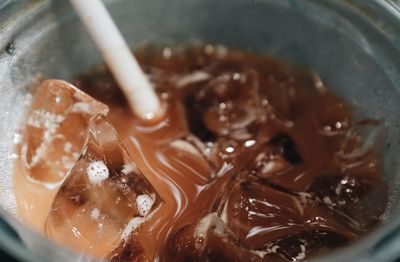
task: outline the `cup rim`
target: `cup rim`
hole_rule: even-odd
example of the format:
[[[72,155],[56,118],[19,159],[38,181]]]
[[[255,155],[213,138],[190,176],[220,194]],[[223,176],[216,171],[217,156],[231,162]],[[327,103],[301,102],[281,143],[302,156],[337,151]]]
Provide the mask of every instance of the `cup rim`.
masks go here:
[[[366,258],[371,258],[373,252],[378,249],[383,253],[385,249],[385,244],[394,243],[400,240],[400,213],[393,215],[387,222],[374,229],[355,243],[323,256],[316,258],[319,261],[333,262],[334,261],[343,261],[351,259],[358,260],[360,255]],[[29,235],[50,250],[56,250],[66,254],[71,259],[75,258],[80,260],[85,257],[48,239],[43,235],[37,232],[25,225],[18,219],[13,216],[0,205],[0,219],[2,219],[8,224],[15,228],[24,228],[24,235]],[[16,258],[25,261],[50,261],[51,258],[43,257],[35,252],[30,251],[23,243],[13,238],[2,228],[0,228],[0,248],[9,253]],[[28,0],[8,0],[0,6],[0,11],[4,8],[9,8],[13,11],[9,15],[13,15],[24,16],[29,13],[36,11],[42,8],[47,8],[51,0],[43,0],[35,6],[28,3]],[[379,9],[379,11],[390,15],[390,19],[396,19],[398,23],[397,27],[400,28],[400,4],[392,0],[387,0],[383,1],[377,0],[372,0],[363,4],[367,6],[373,6]],[[354,1],[342,1],[347,5],[351,6],[358,9],[358,11],[363,10],[358,8],[361,3]],[[30,7],[22,12],[14,8],[15,7],[21,8]],[[389,32],[382,29],[381,33],[388,37]],[[313,2],[317,2],[320,0],[309,0]],[[400,49],[400,42],[397,47]],[[400,256],[400,249],[397,254]],[[373,260],[376,261],[385,261],[383,260]],[[257,0],[262,2],[265,0]],[[367,19],[370,16],[366,15]],[[374,23],[377,21],[370,21]]]

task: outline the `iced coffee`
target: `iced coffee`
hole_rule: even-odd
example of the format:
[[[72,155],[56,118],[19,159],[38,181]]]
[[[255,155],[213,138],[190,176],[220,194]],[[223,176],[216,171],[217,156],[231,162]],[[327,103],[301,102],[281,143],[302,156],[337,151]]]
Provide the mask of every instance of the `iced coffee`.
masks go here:
[[[34,89],[21,131],[22,142],[17,145],[19,157],[15,164],[14,183],[18,215],[23,222],[59,244],[92,257],[123,261],[302,261],[351,244],[379,224],[386,205],[387,195],[379,153],[383,131],[382,124],[375,119],[353,117],[351,106],[330,92],[318,75],[310,71],[279,60],[215,45],[183,47],[148,47],[138,51],[136,55],[165,107],[166,113],[161,120],[150,123],[135,117],[112,76],[104,67],[98,67],[80,76],[70,84],[61,80],[46,80]]]

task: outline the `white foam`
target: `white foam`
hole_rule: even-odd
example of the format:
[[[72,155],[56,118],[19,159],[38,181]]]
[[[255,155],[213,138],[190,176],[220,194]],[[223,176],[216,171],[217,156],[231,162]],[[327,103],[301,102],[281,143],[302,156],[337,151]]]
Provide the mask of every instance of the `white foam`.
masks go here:
[[[109,176],[109,172],[108,168],[103,161],[92,161],[88,166],[86,171],[90,181],[93,184],[98,184],[102,182],[108,178]]]
[[[125,183],[127,182],[118,181],[117,184],[118,189],[125,195],[129,194],[131,190],[129,186]]]
[[[143,217],[135,217],[129,221],[122,233],[121,236],[122,239],[127,240],[133,231],[139,227],[145,220]]]
[[[149,213],[155,201],[155,194],[150,194],[152,195],[147,194],[143,194],[138,196],[137,195],[136,202],[138,211],[140,215],[144,217],[145,216]]]
[[[138,168],[134,165],[130,163],[129,164],[125,164],[124,163],[123,168],[121,172],[126,175],[128,175],[128,174],[136,171],[137,169]]]

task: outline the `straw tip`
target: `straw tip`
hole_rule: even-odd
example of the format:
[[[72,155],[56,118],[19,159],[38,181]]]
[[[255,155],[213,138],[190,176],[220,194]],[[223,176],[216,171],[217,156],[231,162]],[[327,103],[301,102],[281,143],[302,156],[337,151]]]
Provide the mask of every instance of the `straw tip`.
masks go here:
[[[135,114],[141,119],[146,121],[147,122],[151,123],[158,122],[163,119],[166,113],[167,109],[167,107],[165,103],[160,103],[158,100],[157,106],[150,109],[150,108],[145,109],[144,107],[138,107],[137,105],[133,107]]]

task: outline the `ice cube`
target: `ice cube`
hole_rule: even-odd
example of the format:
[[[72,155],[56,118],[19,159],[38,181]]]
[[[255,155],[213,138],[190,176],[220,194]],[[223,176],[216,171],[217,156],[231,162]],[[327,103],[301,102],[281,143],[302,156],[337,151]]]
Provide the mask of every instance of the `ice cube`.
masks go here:
[[[111,256],[117,258],[118,256],[116,249],[121,250],[126,253],[130,250],[141,250],[136,240],[131,238],[145,221],[150,212],[156,208],[161,200],[155,191],[132,160],[113,128],[104,117],[100,115],[93,119],[89,129],[89,137],[81,155],[63,183],[55,198],[48,218],[46,222],[46,232],[49,238],[77,250],[99,257]]]
[[[207,148],[209,152],[206,153],[208,161],[214,164],[217,169],[222,162],[233,158],[248,151],[249,147],[257,142],[259,124],[265,120],[261,111],[261,104],[257,95],[259,86],[258,79],[258,74],[254,70],[240,67],[236,68],[231,68],[226,64],[227,68],[223,68],[225,64],[223,62],[221,66],[222,73],[217,71],[214,72],[215,68],[210,70],[210,75],[219,74],[199,84],[184,95],[184,104],[188,128],[192,136],[197,138],[203,144],[202,148]]]
[[[260,117],[260,103],[257,95],[258,85],[258,75],[254,70],[238,69],[243,71],[224,71],[217,76],[212,78],[199,88],[194,89],[191,93],[187,94],[185,100],[185,105],[187,118],[190,131],[200,139],[205,142],[214,141],[217,136],[235,136],[236,139],[247,139],[251,137],[251,133],[246,129]]]
[[[302,158],[299,153],[294,142],[289,135],[285,134],[276,135],[268,141],[261,145],[261,147],[257,150],[255,155],[250,163],[249,168],[253,172],[258,176],[265,177],[272,177],[283,173],[302,163]]]
[[[259,261],[263,260],[254,252],[249,250],[242,245],[233,232],[228,229],[226,225],[216,213],[211,213],[193,224],[183,227],[173,238],[167,250],[168,259],[176,261]]]
[[[366,177],[360,176],[338,175],[319,176],[309,187],[308,192],[314,194],[318,201],[322,203],[332,210],[335,215],[344,220],[344,222],[357,230],[362,231],[369,229],[373,225],[381,220],[381,216],[384,212],[387,200],[387,186],[381,178]]]
[[[281,237],[268,241],[256,248],[251,248],[243,244],[216,213],[211,213],[192,225],[185,226],[176,234],[168,247],[168,256],[175,261],[301,261],[311,257],[323,254],[343,246],[349,243],[348,239],[340,235],[328,231],[310,230],[288,235],[282,235]]]
[[[315,195],[318,200],[332,210],[335,215],[343,220],[343,222],[360,231],[366,230],[379,221],[385,209],[387,200],[387,187],[380,175],[382,171],[377,157],[382,149],[384,134],[384,127],[379,121],[371,120],[364,120],[351,125],[343,133],[335,135],[339,145],[335,150],[334,159],[336,169],[329,173],[316,177],[313,182],[309,187],[307,191]]]
[[[171,240],[167,248],[169,256],[177,261],[189,261],[193,260],[206,261],[301,261],[313,256],[327,252],[350,243],[355,237],[354,233],[348,232],[348,228],[335,221],[335,217],[331,215],[330,211],[312,197],[310,193],[292,192],[279,186],[266,179],[255,176],[244,170],[227,188],[216,211],[195,222],[181,228]]]
[[[68,83],[60,80],[46,80],[38,86],[29,109],[23,131],[22,159],[28,175],[34,180],[46,183],[56,183],[61,181],[77,160],[87,138],[87,131],[90,120],[98,114],[107,114],[108,110],[107,106],[97,101]]]
[[[331,212],[318,202],[313,199],[311,194],[303,192],[293,192],[273,183],[270,180],[252,175],[249,171],[243,171],[236,180],[232,183],[231,187],[223,198],[218,209],[218,214],[228,227],[238,238],[248,248],[257,250],[264,247],[268,243],[277,239],[282,239],[289,235],[298,234],[312,230],[329,231],[347,239],[352,239],[355,235],[346,227],[337,222]]]
[[[265,184],[260,180],[245,170],[234,183],[224,198],[219,209],[219,213],[222,219],[227,225],[246,245],[254,247],[262,245],[269,237],[273,239],[287,233],[285,233],[286,229],[291,224],[293,228],[297,224],[302,224],[301,216],[308,203],[289,194],[278,191]]]
[[[344,246],[350,243],[349,240],[342,236],[328,231],[310,230],[299,233],[282,237],[269,242],[261,248],[257,250],[257,253],[265,259],[265,255],[275,256],[287,261],[302,261],[313,257],[322,255],[328,252]],[[276,261],[275,257],[272,261]]]

